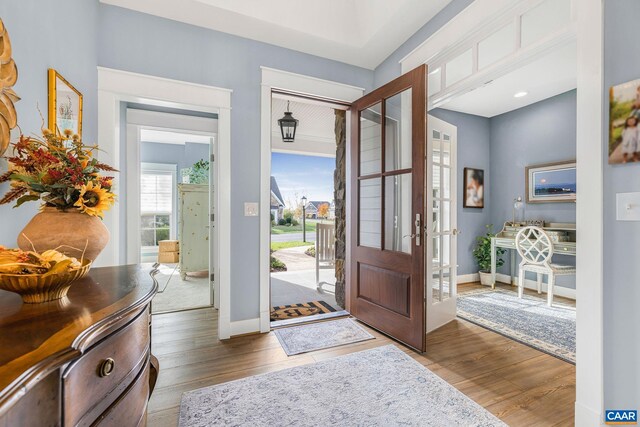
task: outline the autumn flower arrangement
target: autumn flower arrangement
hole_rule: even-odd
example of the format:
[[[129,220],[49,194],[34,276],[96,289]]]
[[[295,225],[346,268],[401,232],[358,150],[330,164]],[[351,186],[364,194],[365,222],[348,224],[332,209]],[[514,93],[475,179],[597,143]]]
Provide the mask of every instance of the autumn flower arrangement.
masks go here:
[[[7,158],[9,162],[9,170],[0,176],[0,183],[10,181],[11,185],[10,189],[0,200],[0,205],[16,202],[15,208],[28,201],[42,201],[46,207],[54,207],[62,211],[77,210],[88,215],[103,218],[104,212],[114,204],[115,196],[112,190],[113,176],[103,176],[102,172],[117,172],[114,168],[100,162],[93,156],[98,147],[85,145],[78,135],[73,135],[69,129],[57,134],[44,128],[42,138],[21,136],[18,142],[14,144],[15,155]]]

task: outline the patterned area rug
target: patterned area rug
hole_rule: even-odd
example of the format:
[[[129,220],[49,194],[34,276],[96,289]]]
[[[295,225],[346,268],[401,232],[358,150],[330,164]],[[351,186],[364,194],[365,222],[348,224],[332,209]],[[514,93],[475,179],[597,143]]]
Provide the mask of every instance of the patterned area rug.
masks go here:
[[[324,301],[313,301],[311,302],[279,306],[273,307],[270,314],[270,320],[273,321],[289,319],[325,313],[336,312],[336,309]]]
[[[185,393],[182,398],[179,420],[179,427],[200,427],[216,425],[239,426],[399,426],[507,426],[497,418],[393,345],[386,346],[334,358],[320,362],[238,380]]]
[[[546,298],[524,295],[523,299],[519,299],[515,292],[497,290],[458,295],[457,310],[458,317],[499,333],[522,343],[571,363],[575,364],[575,345],[576,313],[574,308],[566,306],[556,305],[549,308],[546,304]]]
[[[285,328],[275,330],[274,332],[288,356],[354,343],[375,338],[354,321],[350,319],[340,319],[340,320],[320,322],[311,324]]]

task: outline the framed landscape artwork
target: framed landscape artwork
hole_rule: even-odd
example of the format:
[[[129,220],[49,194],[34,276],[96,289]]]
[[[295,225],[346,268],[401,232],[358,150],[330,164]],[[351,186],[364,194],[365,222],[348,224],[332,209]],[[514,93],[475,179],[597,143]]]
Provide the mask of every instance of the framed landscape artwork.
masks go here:
[[[484,208],[484,170],[472,168],[464,168],[464,199],[463,204],[464,208]]]
[[[82,135],[82,118],[83,98],[82,94],[54,69],[48,69],[48,128],[55,132],[58,131],[61,133],[68,129],[74,134]]]
[[[609,164],[619,164],[633,162],[640,162],[640,79],[614,86],[610,88],[610,108],[609,141],[608,151],[609,157]]]
[[[576,165],[575,161],[561,162],[530,166],[526,167],[526,203],[570,202],[575,202],[576,198]]]

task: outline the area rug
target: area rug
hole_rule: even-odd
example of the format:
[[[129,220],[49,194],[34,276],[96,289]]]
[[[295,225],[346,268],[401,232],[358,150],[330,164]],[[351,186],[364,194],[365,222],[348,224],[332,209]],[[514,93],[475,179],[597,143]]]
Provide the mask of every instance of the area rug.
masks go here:
[[[236,426],[441,426],[507,426],[503,422],[393,345],[388,345],[374,349],[350,354],[311,364],[242,379],[185,393],[182,397],[179,419],[179,427],[200,427],[217,425]]]
[[[278,306],[272,308],[270,315],[270,320],[273,321],[289,319],[325,313],[336,312],[337,310],[324,301],[313,301],[311,302]]]
[[[288,356],[349,344],[367,340],[376,338],[351,319],[341,319],[339,320],[321,322],[286,328],[277,329],[274,332]]]
[[[483,291],[466,295],[462,294],[458,295],[457,306],[457,313],[459,317],[566,361],[575,364],[575,345],[576,313],[574,308],[555,304],[552,308],[546,305],[546,298],[525,295],[521,300],[515,292],[498,290],[494,291]]]

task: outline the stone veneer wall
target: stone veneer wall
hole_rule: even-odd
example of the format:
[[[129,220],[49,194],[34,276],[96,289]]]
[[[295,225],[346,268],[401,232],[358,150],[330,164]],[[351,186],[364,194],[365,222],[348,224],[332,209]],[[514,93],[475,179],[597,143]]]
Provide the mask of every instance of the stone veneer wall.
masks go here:
[[[346,111],[342,110],[335,110],[336,160],[336,168],[334,172],[334,191],[336,235],[335,250],[335,273],[336,279],[335,294],[336,302],[340,307],[345,308],[345,273],[344,269],[346,248]]]

